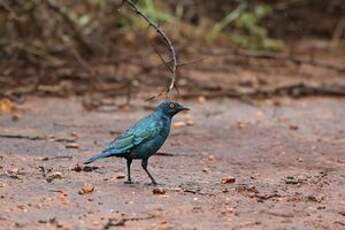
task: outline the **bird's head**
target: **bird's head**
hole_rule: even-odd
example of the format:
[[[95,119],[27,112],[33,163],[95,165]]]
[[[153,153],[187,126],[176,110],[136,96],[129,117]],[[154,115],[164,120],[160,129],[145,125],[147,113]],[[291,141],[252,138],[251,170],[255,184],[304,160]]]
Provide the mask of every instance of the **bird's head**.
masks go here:
[[[156,111],[158,111],[164,114],[164,115],[168,115],[168,116],[172,117],[178,113],[182,111],[187,111],[190,109],[183,106],[176,102],[167,100],[168,101],[164,101],[157,107]]]

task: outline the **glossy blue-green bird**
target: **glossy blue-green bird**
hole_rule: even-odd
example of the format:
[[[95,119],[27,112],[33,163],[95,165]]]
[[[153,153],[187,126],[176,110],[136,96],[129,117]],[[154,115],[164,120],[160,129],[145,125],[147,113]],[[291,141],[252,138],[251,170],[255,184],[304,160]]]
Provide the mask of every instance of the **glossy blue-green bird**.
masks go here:
[[[153,185],[157,184],[155,180],[147,169],[148,160],[153,154],[157,152],[166,140],[169,134],[173,116],[180,112],[190,110],[187,108],[182,106],[176,102],[172,101],[163,101],[152,113],[140,120],[116,138],[102,151],[84,162],[85,165],[99,159],[111,157],[124,157],[127,161],[127,166],[128,180],[124,183],[132,183],[130,170],[131,164],[133,159],[142,159],[142,166],[145,171],[151,180]]]

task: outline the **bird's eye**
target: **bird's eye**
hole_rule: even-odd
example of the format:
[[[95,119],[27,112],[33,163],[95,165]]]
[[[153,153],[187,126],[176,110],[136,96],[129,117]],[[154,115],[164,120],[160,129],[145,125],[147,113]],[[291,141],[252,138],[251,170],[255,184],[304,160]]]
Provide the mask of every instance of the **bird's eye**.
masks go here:
[[[175,109],[176,105],[174,103],[170,103],[169,106],[171,109]]]

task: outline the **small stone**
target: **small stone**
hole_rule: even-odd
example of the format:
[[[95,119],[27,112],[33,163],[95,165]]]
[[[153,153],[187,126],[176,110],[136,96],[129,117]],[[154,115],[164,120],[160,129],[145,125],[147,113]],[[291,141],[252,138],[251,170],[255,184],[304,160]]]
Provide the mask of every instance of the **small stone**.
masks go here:
[[[301,162],[303,162],[303,159],[301,158],[297,158],[296,161]]]
[[[202,171],[203,172],[205,173],[209,173],[209,169],[207,168],[203,168]]]
[[[221,183],[224,184],[228,184],[235,183],[236,179],[235,178],[231,176],[227,176],[227,177],[222,178]]]
[[[215,156],[213,155],[209,155],[208,158],[209,161],[214,161],[215,160]]]
[[[240,129],[244,129],[246,127],[246,123],[241,121],[240,120],[237,124],[237,127]]]
[[[14,122],[18,121],[21,117],[21,115],[17,114],[13,114],[11,118],[13,122]]]
[[[71,132],[71,136],[77,138],[79,138],[79,134],[75,132]]]
[[[94,191],[95,187],[91,184],[84,184],[82,188],[80,189],[78,193],[80,194],[78,195],[82,195],[86,194],[91,193]]]

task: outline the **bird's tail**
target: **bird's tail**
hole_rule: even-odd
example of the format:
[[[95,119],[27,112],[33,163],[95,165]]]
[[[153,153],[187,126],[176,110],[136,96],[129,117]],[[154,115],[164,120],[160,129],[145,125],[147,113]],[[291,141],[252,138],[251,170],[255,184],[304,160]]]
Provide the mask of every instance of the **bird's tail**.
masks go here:
[[[106,153],[100,152],[102,153],[99,153],[92,157],[88,159],[83,163],[85,164],[89,164],[99,159],[105,158],[109,156],[107,153]]]

